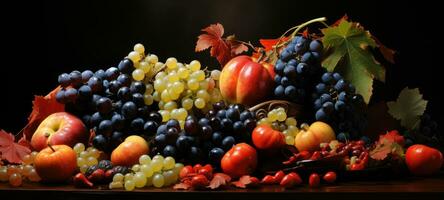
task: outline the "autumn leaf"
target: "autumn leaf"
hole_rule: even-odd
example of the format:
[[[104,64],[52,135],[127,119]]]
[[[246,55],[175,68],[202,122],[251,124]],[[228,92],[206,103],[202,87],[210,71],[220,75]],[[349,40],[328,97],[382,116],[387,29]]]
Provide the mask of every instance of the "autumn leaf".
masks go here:
[[[22,163],[22,158],[26,155],[30,153],[31,153],[31,151],[28,147],[15,143],[15,139],[14,135],[11,134],[4,131],[5,130],[0,130],[0,149],[1,159],[7,160],[8,162],[13,163],[18,163],[16,164]]]
[[[265,51],[270,51],[274,49],[275,45],[279,44],[277,43],[282,43],[288,41],[289,39],[289,37],[282,37],[284,38],[268,39],[260,39],[259,41],[262,46],[263,46]]]
[[[28,123],[23,130],[23,134],[26,135],[26,138],[29,139],[31,138],[38,126],[45,118],[51,114],[58,112],[63,112],[64,110],[64,104],[58,103],[56,100],[55,96],[60,89],[61,91],[61,86],[59,86],[45,96],[38,96],[36,95],[33,102],[33,109],[29,117],[28,118]]]
[[[231,181],[231,177],[226,174],[222,173],[215,173],[211,181],[210,182],[209,186],[206,186],[211,189],[216,189],[220,187],[225,186]]]
[[[243,175],[245,176],[240,177],[238,181],[232,182],[233,185],[239,188],[242,188],[253,187],[257,186],[260,182],[256,177],[252,177],[248,175]]]
[[[219,23],[213,24],[201,30],[206,33],[204,33],[198,36],[198,39],[196,43],[195,51],[200,52],[210,48],[210,54],[212,57],[216,57],[219,63],[223,66],[232,58],[246,51],[248,51],[248,47],[241,42],[235,39],[235,35],[231,35],[226,38],[223,38],[224,32],[224,27]]]
[[[173,189],[180,190],[187,190],[191,188],[191,185],[187,183],[178,183],[174,185],[173,188]]]
[[[350,82],[354,85],[358,93],[362,95],[366,103],[368,103],[372,94],[373,86],[372,88],[374,78],[383,82],[385,81],[385,68],[380,63],[376,61],[370,49],[378,47],[376,43],[369,32],[364,29],[359,23],[350,22],[343,18],[337,26],[329,27],[321,30],[324,33],[323,42],[326,49],[326,56],[321,64],[330,71],[335,71],[339,72]]]
[[[428,101],[424,100],[423,97],[418,88],[410,89],[406,86],[400,93],[396,101],[397,102],[388,102],[387,105],[389,109],[388,112],[396,119],[400,120],[402,126],[410,130],[413,130],[419,126],[420,122],[420,118],[423,114],[427,106]]]
[[[401,156],[404,154],[404,150],[402,146],[403,146],[405,141],[403,136],[400,135],[398,131],[394,130],[382,135],[380,135],[380,137],[376,144],[375,148],[371,151],[370,152],[370,156],[372,159],[379,160],[383,160],[388,157],[389,154]]]

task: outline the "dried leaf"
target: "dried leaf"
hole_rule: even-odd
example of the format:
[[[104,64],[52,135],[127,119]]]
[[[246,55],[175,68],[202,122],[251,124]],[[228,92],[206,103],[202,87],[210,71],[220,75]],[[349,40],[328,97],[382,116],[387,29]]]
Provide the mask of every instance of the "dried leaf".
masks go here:
[[[45,96],[35,96],[35,98],[33,102],[33,109],[29,117],[28,118],[28,123],[23,130],[23,134],[26,135],[26,138],[29,139],[31,138],[38,126],[45,118],[51,114],[58,112],[63,112],[64,110],[64,104],[58,103],[55,97],[56,93],[62,88],[59,86]]]
[[[339,19],[334,23],[331,25],[333,27],[338,26],[343,20],[348,21],[349,19],[348,15],[346,13],[344,16]]]
[[[179,184],[175,184],[173,188],[173,189],[180,190],[187,190],[191,188],[191,185],[186,183],[177,183]]]
[[[196,43],[195,51],[198,52],[211,48],[210,50],[210,54],[212,57],[216,57],[219,63],[223,66],[231,59],[236,56],[246,51],[248,51],[248,47],[240,41],[236,40],[234,35],[231,35],[226,38],[222,38],[224,33],[224,29],[221,24],[217,23],[218,24],[213,24],[201,30],[207,33],[204,33],[198,36],[198,39]]]
[[[382,135],[380,135],[380,137],[376,144],[375,148],[370,152],[370,157],[376,160],[383,160],[389,156],[390,154],[402,156],[404,154],[404,150],[402,146],[404,145],[404,137],[400,135],[398,131],[394,130]]]
[[[406,86],[400,93],[396,101],[397,102],[388,102],[387,105],[389,109],[388,112],[396,119],[401,120],[401,125],[409,130],[413,130],[419,126],[420,122],[420,118],[423,114],[427,106],[428,101],[424,100],[423,97],[418,88],[410,89]]]
[[[0,149],[1,159],[4,159],[11,163],[22,163],[22,158],[26,155],[30,153],[31,153],[31,151],[28,147],[15,143],[15,139],[14,135],[11,134],[4,131],[5,130],[0,130]]]
[[[239,188],[245,188],[253,186],[257,186],[260,182],[256,177],[252,177],[248,175],[243,175],[245,176],[240,177],[238,181],[232,182],[233,185]]]
[[[223,173],[215,173],[211,181],[210,182],[209,186],[206,186],[211,189],[216,189],[220,187],[225,186],[231,181],[231,177]]]

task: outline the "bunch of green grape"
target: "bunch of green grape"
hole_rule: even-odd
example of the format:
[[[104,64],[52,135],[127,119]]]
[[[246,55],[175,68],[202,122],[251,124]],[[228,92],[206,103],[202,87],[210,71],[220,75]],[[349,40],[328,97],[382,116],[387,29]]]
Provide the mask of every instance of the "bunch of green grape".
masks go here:
[[[131,172],[126,174],[116,173],[113,177],[113,179],[109,186],[110,189],[116,189],[123,188],[128,191],[132,191],[136,188],[141,188],[145,187],[152,186],[159,188],[166,186],[169,186],[177,182],[181,168],[182,169],[184,165],[180,163],[176,163],[173,157],[164,157],[160,155],[155,155],[152,160],[149,155],[142,155],[139,159],[139,164],[132,165]]]
[[[157,101],[160,110],[159,112],[162,116],[162,121],[165,122],[172,118],[178,120],[183,129],[184,122],[190,111],[195,107],[204,111],[211,109],[211,104],[222,100],[221,92],[215,82],[219,79],[220,71],[215,70],[207,74],[201,69],[201,65],[199,61],[195,60],[187,64],[178,63],[175,58],[168,58],[165,63],[166,69],[160,72],[155,75],[153,96],[155,101]]]

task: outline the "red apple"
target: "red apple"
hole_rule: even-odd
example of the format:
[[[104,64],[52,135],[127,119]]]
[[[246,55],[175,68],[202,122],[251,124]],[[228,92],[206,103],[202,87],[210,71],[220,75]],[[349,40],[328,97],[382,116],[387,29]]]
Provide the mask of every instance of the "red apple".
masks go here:
[[[238,56],[232,59],[226,64],[221,73],[219,83],[222,96],[229,101],[235,103],[239,103],[250,106],[258,103],[267,98],[272,91],[274,83],[274,70],[272,65],[264,62],[259,63],[254,61],[253,58],[244,55],[242,56]]]
[[[131,166],[138,163],[139,161],[139,157],[149,152],[149,148],[148,144],[145,139],[141,137],[136,135],[132,135],[132,136],[127,137],[124,142],[121,143],[118,147],[114,149],[111,155],[111,161],[114,165],[119,166]]]
[[[44,120],[40,124],[33,135],[31,139],[31,145],[36,151],[40,151],[48,146],[48,144],[52,145],[56,145],[63,144],[73,147],[77,143],[87,143],[90,135],[82,121],[76,117],[68,113],[64,112],[59,112],[50,115]]]
[[[77,169],[77,157],[75,151],[70,147],[66,145],[51,145],[44,149],[37,154],[34,163],[35,169],[38,174],[44,182],[62,182],[70,179]]]

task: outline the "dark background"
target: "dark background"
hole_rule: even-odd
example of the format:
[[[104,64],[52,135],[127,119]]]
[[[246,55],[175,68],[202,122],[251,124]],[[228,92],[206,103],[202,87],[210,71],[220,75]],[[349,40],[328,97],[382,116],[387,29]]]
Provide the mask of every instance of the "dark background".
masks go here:
[[[210,24],[218,22],[224,25],[226,34],[235,33],[239,39],[252,42],[257,45],[258,38],[275,38],[289,28],[311,19],[323,16],[327,17],[330,24],[347,13],[353,21],[358,21],[388,46],[398,51],[397,64],[387,66],[387,80],[385,84],[379,84],[373,102],[381,100],[394,100],[404,86],[419,87],[425,98],[430,100],[428,108],[435,119],[442,123],[443,97],[440,97],[443,85],[441,67],[442,53],[439,49],[443,43],[438,29],[442,24],[438,17],[442,11],[438,5],[432,1],[318,1],[277,1],[174,1],[170,0],[146,1],[116,1],[96,0],[94,1],[41,1],[25,2],[17,1],[11,5],[1,5],[1,45],[0,92],[0,128],[12,132],[18,132],[26,123],[26,119],[32,108],[33,95],[44,95],[56,87],[58,74],[75,70],[107,68],[116,64],[131,51],[135,43],[143,43],[148,51],[159,56],[160,61],[172,56],[185,63],[197,58],[206,65],[217,66],[215,60],[209,56],[209,52],[195,53],[194,46],[201,29]]]

